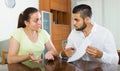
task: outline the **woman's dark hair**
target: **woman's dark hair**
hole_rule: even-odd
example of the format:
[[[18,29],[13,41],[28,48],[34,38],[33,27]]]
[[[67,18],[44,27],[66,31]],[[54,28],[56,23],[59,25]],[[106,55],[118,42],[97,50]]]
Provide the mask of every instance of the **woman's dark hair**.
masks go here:
[[[30,17],[30,15],[34,13],[39,11],[39,10],[33,7],[28,7],[30,8],[25,9],[23,13],[20,13],[18,21],[18,27],[17,25],[18,28],[23,27],[23,28],[27,26],[25,24],[24,21],[29,21]]]
[[[80,13],[80,15],[83,19],[88,16],[89,17],[91,18],[92,14],[92,11],[90,6],[85,4],[80,4],[82,5],[78,5],[73,8],[73,12],[71,13]]]

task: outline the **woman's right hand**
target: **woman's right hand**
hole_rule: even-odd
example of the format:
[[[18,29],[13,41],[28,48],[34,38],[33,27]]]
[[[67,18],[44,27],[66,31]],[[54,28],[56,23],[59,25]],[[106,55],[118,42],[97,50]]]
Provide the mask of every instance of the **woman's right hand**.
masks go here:
[[[52,51],[48,51],[45,55],[45,59],[50,60],[54,60],[54,52]]]
[[[38,63],[42,62],[42,59],[37,59],[31,51],[29,54],[30,59],[34,62]]]

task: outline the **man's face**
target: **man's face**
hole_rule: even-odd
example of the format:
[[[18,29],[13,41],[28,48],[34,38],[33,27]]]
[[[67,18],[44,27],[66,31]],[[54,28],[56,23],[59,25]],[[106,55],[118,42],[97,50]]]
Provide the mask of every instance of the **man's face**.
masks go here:
[[[74,14],[73,15],[73,20],[74,20],[73,24],[76,30],[79,31],[83,31],[87,26],[83,18],[79,16],[81,15],[77,13],[76,13]]]

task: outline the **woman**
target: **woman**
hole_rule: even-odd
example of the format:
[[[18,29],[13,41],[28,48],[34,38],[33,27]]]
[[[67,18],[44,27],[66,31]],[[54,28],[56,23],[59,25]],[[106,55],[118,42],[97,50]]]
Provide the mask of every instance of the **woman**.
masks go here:
[[[54,55],[58,54],[57,53],[55,48],[53,44],[50,39],[50,38],[47,32],[46,31],[41,29],[41,16],[40,12],[36,8],[30,7],[26,9],[25,10],[25,11],[19,15],[18,28],[12,35],[10,41],[10,46],[8,54],[8,63],[10,64],[14,63],[18,63],[22,62],[23,63],[32,61],[38,63],[40,63],[42,60],[41,55],[45,48],[48,50],[45,55],[45,59],[50,60],[54,60]]]

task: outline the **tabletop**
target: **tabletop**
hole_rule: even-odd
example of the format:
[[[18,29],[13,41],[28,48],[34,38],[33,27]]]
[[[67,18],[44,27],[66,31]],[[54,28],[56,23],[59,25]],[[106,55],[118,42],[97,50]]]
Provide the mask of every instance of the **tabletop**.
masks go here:
[[[120,71],[120,65],[108,64],[96,62],[89,61],[85,61],[81,60],[69,63],[66,62],[66,60],[62,60],[58,58],[53,61],[45,61],[39,64],[35,63],[31,63],[33,62],[26,64],[8,64],[8,71]]]

